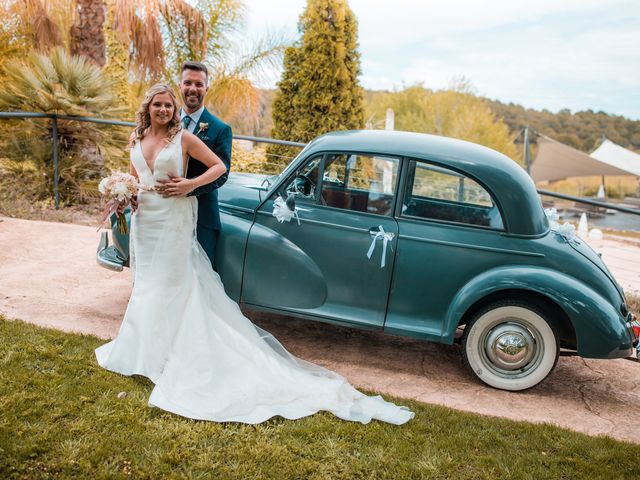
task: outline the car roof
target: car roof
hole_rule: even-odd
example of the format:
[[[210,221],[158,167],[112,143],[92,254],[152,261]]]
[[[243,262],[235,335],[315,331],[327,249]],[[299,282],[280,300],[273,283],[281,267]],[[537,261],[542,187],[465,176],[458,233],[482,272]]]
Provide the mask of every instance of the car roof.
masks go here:
[[[372,130],[353,130],[327,133],[315,139],[306,146],[304,158],[314,153],[337,151],[392,155],[426,160],[434,164],[452,169],[468,175],[486,187],[495,197],[503,213],[506,231],[517,235],[536,236],[548,232],[548,224],[534,183],[526,171],[510,158],[494,150],[474,143],[441,136],[411,132]]]

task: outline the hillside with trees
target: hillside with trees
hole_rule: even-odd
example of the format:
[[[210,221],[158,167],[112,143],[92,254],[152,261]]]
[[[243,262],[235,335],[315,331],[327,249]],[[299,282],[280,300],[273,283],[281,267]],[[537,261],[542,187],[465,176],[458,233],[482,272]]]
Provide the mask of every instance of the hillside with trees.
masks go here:
[[[486,100],[491,110],[507,124],[511,132],[517,135],[524,126],[528,126],[541,133],[580,150],[587,152],[591,152],[600,145],[603,136],[616,143],[626,148],[640,152],[640,121],[636,121],[620,116],[608,114],[604,112],[582,111],[573,114],[567,109],[560,110],[557,114],[546,110],[526,109],[519,105],[511,103],[507,104],[494,100]]]
[[[518,144],[522,143],[521,129],[528,125],[531,129],[585,152],[591,152],[601,144],[603,135],[612,141],[626,148],[640,152],[640,121],[603,112],[583,111],[572,113],[567,109],[555,113],[545,110],[527,109],[520,105],[492,100],[481,97],[475,97],[478,103],[484,105],[494,116],[508,127],[509,136]],[[396,92],[364,90],[365,119],[368,128],[383,128],[384,112],[387,108],[401,109],[395,113],[395,129],[422,131],[419,127],[426,123],[424,108],[421,114],[421,104],[429,94],[439,93],[415,86],[403,90],[403,94],[394,98]],[[272,106],[275,90],[261,90],[261,114],[256,130],[248,133],[269,137],[273,123],[271,116]],[[411,113],[405,117],[402,113],[403,109]],[[447,135],[446,131],[439,134]],[[521,153],[521,147],[516,148]]]
[[[488,106],[484,99],[475,95],[468,82],[462,81],[446,90],[433,91],[420,85],[411,86],[399,91],[391,92],[368,92],[365,101],[365,116],[368,128],[377,129],[385,129],[385,115],[388,108],[393,108],[395,129],[440,135],[474,142],[494,149],[512,158],[519,160],[517,151],[508,127]]]

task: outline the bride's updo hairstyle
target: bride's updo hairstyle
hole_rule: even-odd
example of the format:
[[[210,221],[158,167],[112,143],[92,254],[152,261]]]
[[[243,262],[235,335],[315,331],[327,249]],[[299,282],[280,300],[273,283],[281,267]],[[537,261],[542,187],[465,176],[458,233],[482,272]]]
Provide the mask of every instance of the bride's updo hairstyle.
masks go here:
[[[136,126],[134,130],[134,135],[132,135],[129,147],[132,147],[134,142],[143,138],[146,134],[151,124],[150,120],[149,107],[155,96],[159,94],[166,93],[170,95],[174,108],[173,116],[168,123],[168,130],[169,136],[167,140],[170,143],[181,129],[181,125],[178,102],[174,93],[168,85],[164,84],[155,84],[146,92],[145,97],[136,114]]]

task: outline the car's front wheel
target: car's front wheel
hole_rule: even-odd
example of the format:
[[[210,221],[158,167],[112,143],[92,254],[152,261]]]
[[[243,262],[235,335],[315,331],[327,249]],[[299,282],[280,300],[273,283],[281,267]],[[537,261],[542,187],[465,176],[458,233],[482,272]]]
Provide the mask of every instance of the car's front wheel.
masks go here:
[[[516,301],[500,301],[492,304],[482,309],[474,315],[465,328],[462,340],[464,364],[483,382],[498,389],[514,391],[524,390],[533,387],[545,379],[555,366],[559,355],[559,344],[557,335],[552,326],[545,318],[546,315],[542,309],[532,304]]]

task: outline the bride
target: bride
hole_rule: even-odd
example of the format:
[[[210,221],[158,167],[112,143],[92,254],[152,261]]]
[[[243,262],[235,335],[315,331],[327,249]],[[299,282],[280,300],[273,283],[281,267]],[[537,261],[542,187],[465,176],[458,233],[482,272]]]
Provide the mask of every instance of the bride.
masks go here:
[[[148,92],[137,114],[137,124],[130,143],[131,173],[139,179],[138,207],[131,220],[131,244],[134,281],[132,293],[117,338],[95,350],[97,361],[103,368],[126,375],[144,375],[155,384],[149,400],[150,405],[189,418],[225,422],[260,423],[276,415],[295,420],[325,410],[343,419],[368,423],[372,418],[399,425],[408,422],[415,415],[406,408],[387,402],[380,396],[366,396],[355,389],[340,375],[293,356],[272,335],[255,325],[242,314],[237,304],[226,295],[222,283],[196,238],[197,200],[193,197],[163,197],[155,188],[158,181],[184,174],[187,157],[197,158],[208,167],[207,171],[182,187],[189,189],[212,182],[225,172],[225,165],[197,137],[181,128],[176,98],[170,88],[164,85],[155,85]]]

